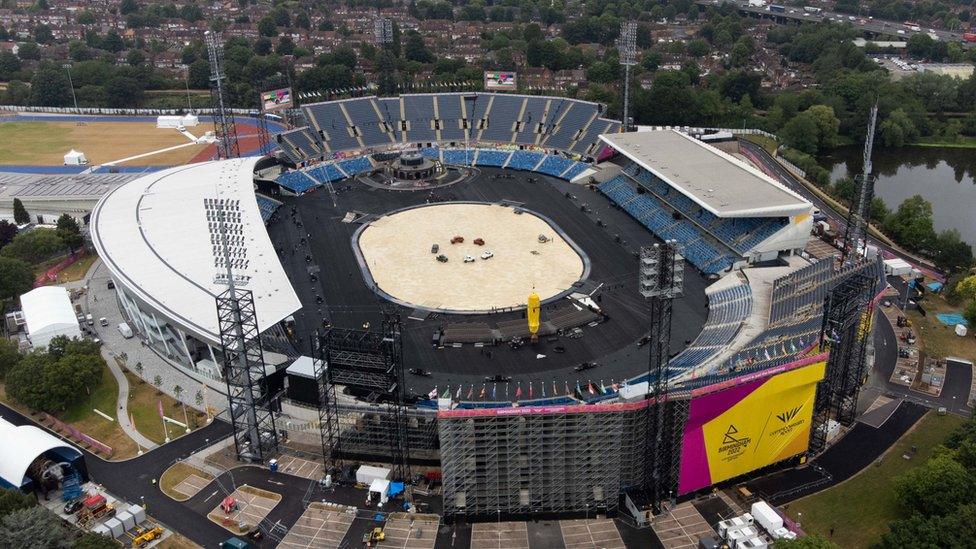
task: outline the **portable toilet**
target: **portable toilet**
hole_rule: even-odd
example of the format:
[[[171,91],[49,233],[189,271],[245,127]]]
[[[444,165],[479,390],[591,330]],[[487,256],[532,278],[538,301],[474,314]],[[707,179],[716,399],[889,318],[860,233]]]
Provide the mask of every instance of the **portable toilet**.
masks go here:
[[[109,537],[111,536],[111,531],[103,524],[97,524],[90,530],[94,534]]]
[[[278,460],[276,459],[273,459],[269,460],[269,468],[270,472],[277,472],[278,470]]]
[[[132,515],[134,520],[135,524],[140,524],[146,520],[146,516],[145,509],[138,505],[131,505],[126,511]]]
[[[103,523],[106,528],[110,531],[112,537],[116,539],[122,537],[125,532],[125,529],[121,521],[114,517],[107,520]]]

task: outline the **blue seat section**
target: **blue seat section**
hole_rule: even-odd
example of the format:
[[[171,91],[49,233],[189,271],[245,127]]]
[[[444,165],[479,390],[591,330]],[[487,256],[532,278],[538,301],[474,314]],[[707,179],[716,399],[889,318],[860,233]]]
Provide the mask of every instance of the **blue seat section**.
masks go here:
[[[685,220],[675,220],[666,207],[656,196],[650,193],[639,194],[628,176],[622,173],[597,186],[601,192],[654,234],[665,240],[676,240],[683,248],[683,256],[704,273],[711,274],[720,272],[733,264],[735,259],[720,252],[704,239],[691,223]]]
[[[325,183],[344,179],[345,177],[334,164],[321,164],[307,170],[306,173],[321,183]]]
[[[371,97],[344,100],[342,103],[354,124],[358,129],[365,145],[370,147],[392,144],[391,136],[384,131],[383,121],[377,114],[374,104],[375,99]]]
[[[463,149],[448,149],[443,151],[444,163],[450,165],[470,165],[474,158],[475,151]]]
[[[514,126],[525,98],[520,96],[500,95],[494,95],[488,115],[489,125],[481,134],[480,140],[507,143],[513,143],[512,137],[514,132]]]
[[[558,100],[553,100],[543,97],[527,97],[524,112],[519,120],[521,127],[516,136],[516,143],[529,144],[535,143],[536,139],[539,135],[540,125],[543,133],[547,127],[552,125],[555,119],[553,115],[556,114],[557,108],[555,105],[562,102]],[[545,109],[548,103],[550,105],[549,110]]]
[[[342,111],[338,102],[323,102],[304,106],[303,109],[311,125],[315,130],[324,132],[321,140],[326,142],[331,150],[336,151],[353,150],[361,148],[358,142],[349,132],[349,123]]]
[[[281,202],[259,194],[255,194],[256,199],[262,219],[267,223],[275,212],[282,204]]]
[[[571,180],[580,174],[588,168],[589,164],[584,163],[580,162],[573,162],[571,167],[565,172],[562,177],[567,180]]]
[[[587,128],[583,134],[570,149],[573,152],[583,155],[595,154],[594,144],[599,142],[598,136],[601,134],[613,133],[611,121],[603,119],[598,119],[593,121]]]
[[[478,153],[476,165],[483,166],[490,166],[499,167],[503,166],[511,154],[511,151],[504,151],[481,149]]]
[[[598,113],[598,107],[595,103],[579,102],[573,101],[563,117],[554,121],[555,127],[551,129],[548,138],[543,142],[544,146],[563,150],[568,150],[580,132],[586,128],[590,121]]]
[[[441,126],[441,140],[458,142],[465,141],[464,132],[459,124],[462,119],[461,102],[461,95],[457,94],[438,94],[435,98],[438,108],[439,119]]]
[[[573,161],[567,158],[553,155],[548,155],[538,169],[539,172],[558,177],[572,165]]]
[[[672,375],[677,375],[706,362],[718,354],[732,342],[751,313],[753,304],[751,288],[745,283],[708,295],[708,317],[702,331],[690,346],[673,358],[669,363],[669,370]]]
[[[429,147],[425,147],[420,150],[421,155],[427,158],[439,160],[440,158],[440,149],[436,148]]]
[[[276,181],[279,185],[299,194],[320,185],[316,181],[300,171],[289,171],[280,174]]]
[[[338,164],[349,176],[352,176],[372,169],[373,165],[365,155],[354,159],[340,161]]]
[[[405,95],[401,97],[403,102],[404,118],[409,124],[409,129],[406,134],[408,142],[416,142],[427,143],[436,141],[436,134],[432,127],[434,116],[433,95]],[[399,118],[399,111],[396,116]]]
[[[512,153],[512,157],[509,163],[508,168],[530,171],[534,169],[537,164],[542,160],[543,153],[531,151],[517,150]]]
[[[314,131],[307,127],[303,127],[276,134],[276,140],[283,152],[296,164],[300,164],[311,158],[322,156],[322,149],[314,135]]]

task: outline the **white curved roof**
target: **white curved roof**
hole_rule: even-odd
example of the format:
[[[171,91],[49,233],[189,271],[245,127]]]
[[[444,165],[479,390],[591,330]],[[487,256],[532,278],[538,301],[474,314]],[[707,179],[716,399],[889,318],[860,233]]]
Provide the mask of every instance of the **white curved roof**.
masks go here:
[[[78,320],[71,304],[68,292],[65,288],[54,286],[45,286],[34,289],[20,296],[21,305],[24,315],[28,332],[32,343],[38,347],[47,345],[51,338],[58,335],[65,335],[69,337],[81,337]]]
[[[22,483],[28,468],[35,459],[46,451],[56,448],[66,448],[81,453],[78,449],[68,444],[36,426],[31,425],[15,426],[0,417],[0,440],[4,440],[0,447],[0,477],[12,485],[19,487]]]
[[[122,185],[103,197],[93,211],[90,227],[96,249],[117,283],[122,284],[132,296],[143,301],[198,338],[219,344],[219,329],[214,297],[228,288],[215,282],[216,269],[205,207],[205,199],[238,200],[242,219],[244,245],[247,249],[248,268],[235,270],[236,274],[251,276],[246,288],[253,293],[260,332],[274,325],[300,308],[301,304],[279,261],[261,218],[254,191],[253,169],[258,157],[198,163],[168,169],[143,176]]]

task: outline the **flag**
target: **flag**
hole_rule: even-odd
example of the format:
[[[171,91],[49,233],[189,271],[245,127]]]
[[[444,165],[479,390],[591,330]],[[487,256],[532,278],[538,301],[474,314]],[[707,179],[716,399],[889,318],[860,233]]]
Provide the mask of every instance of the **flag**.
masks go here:
[[[486,395],[486,387],[484,383],[483,385],[479,395],[479,398],[484,399]]]
[[[577,380],[576,387],[576,392],[581,395],[583,394],[583,392],[581,388],[579,380]],[[568,390],[567,393],[568,395]]]
[[[533,396],[533,388],[531,380],[529,383],[528,390],[528,397],[531,399]]]
[[[441,398],[446,398],[444,399],[450,398],[451,394],[449,385],[448,385],[445,390],[446,391],[442,394]]]
[[[157,401],[158,405],[158,413],[161,419],[165,419],[163,408],[163,406],[160,399]]]
[[[553,379],[552,386],[552,396],[557,396],[558,392],[556,385],[556,381],[554,380]]]
[[[461,391],[462,389],[462,387],[459,383],[455,396],[455,400],[460,400]]]
[[[428,393],[428,398],[431,399],[436,399],[438,396],[438,390],[436,386]]]
[[[565,393],[566,395],[570,395],[572,394],[570,390],[570,388],[568,384],[568,380],[567,380],[563,383],[565,383],[564,387],[565,389]],[[578,387],[578,380],[577,382],[577,389]]]
[[[469,390],[467,394],[467,400],[469,400],[473,397],[474,389],[473,384],[472,384],[469,389]]]
[[[591,381],[588,380],[588,386],[587,384],[588,391],[591,395],[595,395],[596,393],[595,388]]]
[[[515,393],[515,398],[518,399],[520,398],[522,394],[522,390],[520,382],[518,383],[517,389]]]
[[[496,393],[497,385],[495,384],[493,384],[492,391],[492,399],[495,399],[496,397]]]
[[[607,392],[606,386],[604,384],[602,378],[600,381],[600,390],[602,394],[606,394]]]

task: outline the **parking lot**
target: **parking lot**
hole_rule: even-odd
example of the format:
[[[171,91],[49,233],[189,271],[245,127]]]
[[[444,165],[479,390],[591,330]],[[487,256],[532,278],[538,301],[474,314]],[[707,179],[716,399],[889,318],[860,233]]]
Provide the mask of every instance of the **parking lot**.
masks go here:
[[[277,547],[289,549],[310,548],[331,548],[338,547],[347,533],[356,517],[356,512],[355,508],[333,504],[313,502],[304,512]]]
[[[281,495],[248,486],[243,484],[230,495],[237,503],[237,509],[228,514],[223,511],[218,504],[207,516],[210,520],[235,533],[245,533],[260,523],[271,511],[281,499]],[[244,529],[238,528],[241,524],[245,525]]]
[[[613,521],[609,519],[581,519],[579,520],[564,520],[559,523],[566,549],[627,549]]]
[[[440,518],[436,515],[422,514],[392,513],[388,517],[383,529],[385,536],[385,540],[377,544],[377,548],[394,549],[433,549],[440,522]]]
[[[685,502],[670,510],[667,515],[661,515],[653,520],[652,527],[665,549],[692,548],[697,547],[698,539],[704,536],[714,535],[714,531],[691,502]]]
[[[282,455],[278,460],[278,471],[292,475],[313,480],[317,480],[322,478],[322,463],[307,460],[299,457],[288,455]]]
[[[527,526],[525,522],[494,522],[492,523],[477,523],[473,525],[470,549],[529,549]]]
[[[172,488],[174,490],[190,498],[194,496],[201,490],[208,485],[211,481],[194,474],[191,474]]]

